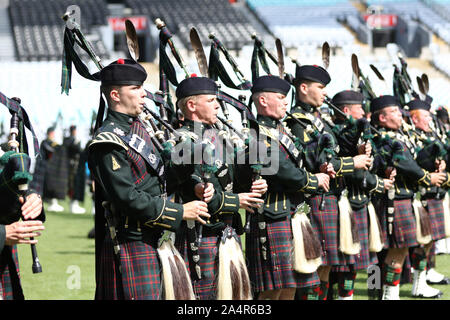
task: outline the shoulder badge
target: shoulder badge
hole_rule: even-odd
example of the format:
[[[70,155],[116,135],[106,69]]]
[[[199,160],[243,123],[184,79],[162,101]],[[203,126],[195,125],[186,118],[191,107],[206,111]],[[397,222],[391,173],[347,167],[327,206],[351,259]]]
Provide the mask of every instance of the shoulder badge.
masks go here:
[[[111,156],[112,160],[112,170],[115,171],[121,168],[114,156]]]

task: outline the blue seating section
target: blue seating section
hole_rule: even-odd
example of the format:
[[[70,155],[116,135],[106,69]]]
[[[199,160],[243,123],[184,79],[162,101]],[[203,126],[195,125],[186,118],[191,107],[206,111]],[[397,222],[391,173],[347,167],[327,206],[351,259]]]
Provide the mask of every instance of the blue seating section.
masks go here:
[[[371,4],[379,4],[383,6],[385,12],[394,13],[405,19],[417,20],[428,28],[446,42],[450,44],[450,1],[441,1],[443,4],[437,4],[437,1],[429,1],[425,2],[416,0],[406,1],[397,1],[384,0],[380,1],[366,1]]]
[[[195,26],[198,31],[202,41],[208,42],[208,35],[213,32],[224,44],[227,48],[240,48],[245,45],[252,43],[251,35],[256,31],[255,27],[249,22],[243,11],[230,4],[228,1],[218,0],[185,0],[181,1],[175,0],[125,0],[125,4],[132,9],[133,14],[140,15],[146,15],[153,21],[157,18],[161,18],[165,23],[171,32],[179,37],[182,43],[186,48],[190,49],[189,32],[191,27]]]
[[[349,16],[358,16],[360,12],[348,1],[341,0],[303,1],[298,0],[294,1],[249,0],[248,4],[275,35],[281,39],[286,46],[295,47],[307,45],[312,46],[321,46],[325,40],[331,44],[329,45],[342,47],[354,43],[354,36],[337,21],[344,20]]]
[[[253,8],[269,6],[325,6],[331,6],[342,3],[347,3],[347,0],[248,0],[247,3]]]

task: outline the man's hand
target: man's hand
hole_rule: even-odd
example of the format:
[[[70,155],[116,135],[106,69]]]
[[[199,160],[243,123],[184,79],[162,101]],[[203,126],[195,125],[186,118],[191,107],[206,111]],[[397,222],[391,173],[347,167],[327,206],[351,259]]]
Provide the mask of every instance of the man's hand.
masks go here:
[[[372,151],[372,146],[370,142],[367,142],[363,144],[357,146],[358,154],[362,155],[363,154],[370,156]]]
[[[388,179],[383,179],[384,183],[384,190],[386,190],[386,191],[390,189],[394,186],[394,180]]]
[[[439,172],[444,172],[446,168],[446,162],[443,160],[437,160],[435,161],[436,171]]]
[[[386,191],[390,189],[394,186],[396,173],[396,169],[392,167],[391,167],[387,169],[386,168],[385,175],[389,177],[384,179],[383,178],[384,184],[384,188]]]
[[[261,196],[267,192],[268,188],[267,181],[264,179],[258,179],[253,182],[251,188],[251,193],[259,193],[260,195]]]
[[[329,183],[330,177],[328,174],[322,173],[318,173],[314,175],[317,177],[318,181],[318,186],[322,188],[324,191],[328,192],[329,190]]]
[[[207,223],[201,218],[206,218],[206,219],[210,218],[210,214],[209,216],[208,211],[207,205],[204,201],[200,201],[196,200],[183,204],[183,220],[195,220],[203,224]]]
[[[215,189],[212,183],[207,183],[205,188],[205,183],[197,183],[194,188],[195,195],[200,199],[207,203],[209,203],[213,197]]]
[[[42,211],[42,201],[41,197],[37,194],[36,193],[32,193],[26,197],[26,201],[24,205],[24,200],[23,197],[19,197],[19,200],[23,205],[21,208],[22,212],[23,219],[26,220],[30,219],[34,219],[40,215]]]
[[[10,246],[16,244],[36,244],[38,241],[35,239],[31,240],[27,238],[33,237],[35,238],[41,235],[40,231],[44,230],[45,228],[41,221],[37,220],[31,220],[29,221],[19,221],[5,226],[6,233],[6,237],[5,244]]]
[[[336,174],[336,170],[335,172],[333,165],[330,163],[325,162],[325,163],[322,164],[319,169],[320,172],[323,173],[327,174],[329,177],[334,178],[335,178]]]
[[[240,193],[238,194],[239,200],[239,206],[249,212],[253,213],[255,211],[251,208],[257,208],[264,204],[264,200],[260,198],[260,193]]]
[[[431,180],[431,184],[437,186],[441,186],[441,184],[445,182],[447,178],[447,176],[445,172],[433,172],[431,173],[430,174]]]
[[[368,170],[370,167],[372,163],[373,159],[366,154],[362,154],[353,157],[354,165],[355,169],[363,169]]]

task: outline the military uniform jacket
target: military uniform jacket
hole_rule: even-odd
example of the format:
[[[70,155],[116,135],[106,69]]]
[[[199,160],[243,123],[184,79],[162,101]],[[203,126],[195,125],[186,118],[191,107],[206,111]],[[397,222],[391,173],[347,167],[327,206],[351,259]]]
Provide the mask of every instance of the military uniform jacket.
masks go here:
[[[163,230],[175,231],[180,225],[183,213],[183,209],[181,204],[170,202],[165,195],[166,190],[165,182],[172,179],[168,178],[170,171],[165,170],[166,164],[153,144],[144,128],[138,119],[129,116],[121,113],[109,110],[104,123],[89,146],[89,167],[96,181],[96,187],[101,189],[101,196],[112,205],[112,210],[118,221],[118,241],[133,241],[151,239],[159,236]],[[122,138],[132,139],[127,145]],[[142,150],[141,154],[135,150]]]
[[[409,139],[398,132],[379,127],[380,134],[375,134],[374,141],[376,148],[376,153],[374,163],[374,168],[379,176],[384,176],[387,167],[394,167],[397,172],[395,179],[395,200],[409,199],[413,197],[419,185],[423,186],[426,188],[431,186],[431,178],[429,172],[418,165],[414,158],[414,155],[411,151]]]
[[[268,188],[264,205],[264,215],[272,219],[277,219],[285,217],[291,214],[295,209],[297,205],[304,201],[305,194],[316,194],[319,190],[317,177],[309,172],[301,168],[301,154],[290,137],[286,133],[284,128],[280,126],[280,122],[272,118],[258,115],[257,119],[259,123],[260,144],[267,149],[267,157],[270,161],[261,161],[265,168],[278,168],[272,174],[262,175],[267,180]],[[273,157],[273,159],[278,159],[278,167],[271,163],[272,153],[278,153],[278,157]]]
[[[348,192],[348,198],[353,209],[359,209],[368,204],[372,193],[380,194],[384,193],[384,179],[369,171],[361,169],[355,169],[351,176],[346,175],[344,179]],[[362,133],[357,126],[357,122],[351,118],[343,122],[338,122],[338,120],[333,128],[340,146],[338,156],[355,156],[357,153],[357,146]],[[362,184],[364,177],[366,180],[366,188],[363,188]]]
[[[416,128],[413,132],[417,155],[416,160],[420,167],[430,172],[436,171],[435,161],[440,159],[445,160],[446,158],[447,152],[445,144],[436,136],[431,132],[428,133]],[[449,187],[450,179],[449,173],[447,171],[447,179],[440,187],[434,186],[429,186],[420,190],[424,192],[423,199],[443,199],[445,195],[446,191]]]
[[[354,165],[352,157],[339,157],[339,148],[338,141],[329,123],[320,118],[316,117],[312,114],[313,107],[299,101],[297,106],[291,110],[292,117],[296,118],[302,122],[304,126],[300,125],[296,120],[290,117],[286,118],[286,123],[294,136],[298,138],[300,143],[304,149],[305,168],[310,172],[315,173],[320,172],[320,166],[326,162],[331,163],[336,173],[336,178],[330,181],[330,189],[328,193],[338,195],[344,186],[344,182],[343,177],[352,175],[354,171]]]
[[[234,148],[226,149],[225,141],[220,138],[218,130],[208,125],[187,119],[185,119],[183,127],[177,130],[187,138],[185,142],[186,146],[185,150],[190,150],[191,155],[186,157],[192,164],[193,172],[190,178],[185,181],[180,187],[178,192],[184,202],[199,200],[194,193],[194,188],[196,184],[205,182],[205,164],[197,163],[202,161],[195,161],[195,155],[203,151],[202,145],[207,145],[210,151],[208,159],[199,159],[209,164],[209,168],[214,167],[215,172],[208,174],[207,182],[212,183],[215,190],[213,198],[208,204],[208,211],[211,216],[203,230],[205,234],[211,233],[215,234],[222,229],[233,220],[233,226],[242,230],[239,213],[239,198],[233,189],[235,175],[233,159],[235,159],[234,154],[227,158],[226,152],[235,152]],[[202,155],[206,156],[206,152]]]

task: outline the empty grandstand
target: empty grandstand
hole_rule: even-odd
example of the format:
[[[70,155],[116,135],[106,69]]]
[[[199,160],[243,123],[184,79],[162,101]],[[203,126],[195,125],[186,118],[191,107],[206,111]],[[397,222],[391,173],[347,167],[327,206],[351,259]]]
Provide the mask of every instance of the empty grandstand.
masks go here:
[[[57,60],[61,58],[63,46],[63,23],[61,18],[68,6],[75,2],[67,0],[48,0],[44,1],[28,0],[11,0],[9,4],[9,10],[12,29],[14,36],[18,60],[23,61],[37,61]],[[96,26],[102,25],[106,24],[106,19],[107,13],[105,1],[87,0],[80,0],[75,3],[81,8],[82,13],[81,20],[82,30],[88,33]],[[105,55],[106,51],[101,39],[92,39],[93,46],[100,54]]]

